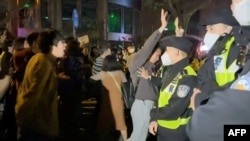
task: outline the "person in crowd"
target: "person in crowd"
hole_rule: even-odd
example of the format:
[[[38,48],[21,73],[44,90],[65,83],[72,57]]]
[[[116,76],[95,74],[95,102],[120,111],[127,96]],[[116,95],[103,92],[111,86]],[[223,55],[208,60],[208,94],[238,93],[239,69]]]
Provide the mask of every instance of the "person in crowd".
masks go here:
[[[119,48],[116,54],[117,60],[122,66],[124,71],[125,71],[126,65],[126,60],[124,58],[123,50]]]
[[[117,63],[116,57],[113,55],[109,55],[107,56],[106,56],[103,63],[102,70],[101,72],[95,75],[91,76],[91,79],[96,80],[101,80],[103,85],[108,91],[108,99],[110,100],[105,101],[104,99],[103,102],[101,109],[101,113],[99,118],[101,121],[105,121],[105,117],[100,116],[104,114],[106,114],[106,110],[108,107],[103,105],[110,105],[106,103],[110,101],[111,110],[113,114],[114,115],[110,115],[106,120],[110,120],[113,118],[109,118],[114,116],[115,126],[116,130],[119,130],[121,134],[123,141],[127,141],[127,127],[125,122],[124,105],[122,97],[121,85],[122,83],[127,81],[121,65],[118,61]],[[106,124],[110,122],[103,122],[103,123],[100,124]]]
[[[96,46],[92,46],[90,49],[90,54],[91,60],[95,61],[97,57],[101,56],[100,55],[100,52],[98,47]],[[93,63],[94,63],[94,62],[93,61]]]
[[[102,54],[98,57],[96,59],[92,67],[92,75],[94,75],[100,72],[102,68],[103,62],[103,61],[105,58],[107,56],[111,54],[111,44],[108,42],[103,42],[100,46],[100,54]],[[102,95],[99,88],[103,87],[99,85],[101,83],[95,83],[92,85],[91,92],[92,94],[95,98],[97,102],[95,109],[95,115],[96,119],[98,117],[98,113],[99,113],[102,100]]]
[[[62,35],[59,31],[54,30],[52,31],[46,31],[39,33],[37,43],[40,52],[35,54],[30,60],[27,65],[24,76],[23,80],[18,90],[17,101],[15,107],[17,124],[20,129],[20,140],[24,140],[49,141],[53,140],[58,134],[58,115],[57,82],[56,65],[55,58],[63,57],[64,53],[65,46],[64,39]]]
[[[13,101],[15,97],[10,92],[11,81],[12,71],[10,71],[12,66],[11,60],[13,51],[12,42],[12,38],[10,39],[9,35],[6,34],[6,36],[4,40],[3,38],[2,48],[2,52],[0,55],[0,100],[4,101],[3,110],[2,120],[3,122],[2,127],[0,132],[4,132],[5,137],[6,135],[6,140],[11,140],[15,141],[16,139],[16,133],[15,116],[15,112],[13,112]]]
[[[89,48],[86,46],[85,45],[82,49],[81,54],[82,52],[82,57],[84,64],[83,68],[84,72],[84,90],[85,98],[89,98],[90,97],[89,93],[90,95],[90,92],[91,88],[90,90],[91,85],[88,80],[89,80],[91,75],[92,75],[92,71],[93,61],[91,57],[90,56]]]
[[[136,52],[135,46],[133,45],[129,46],[128,46],[125,51],[127,52],[126,55],[126,67],[125,65],[126,71],[126,75],[129,79],[129,74],[130,76],[128,69],[129,64],[130,66],[131,59],[135,56]]]
[[[31,51],[35,54],[39,52],[39,48],[37,44],[37,40],[39,32],[34,32],[30,34],[29,34],[26,39],[24,44],[24,48],[28,48],[32,50]]]
[[[111,45],[108,43],[103,43],[105,44],[101,45],[100,52],[101,55],[98,57],[96,59],[93,65],[92,70],[92,75],[94,75],[100,72],[102,68],[103,62],[103,61],[105,58],[107,56],[111,54]]]
[[[150,111],[153,107],[158,97],[158,91],[157,87],[154,87],[151,82],[142,78],[138,77],[138,70],[139,72],[142,66],[145,69],[151,74],[154,67],[154,65],[159,59],[162,52],[160,48],[155,47],[157,43],[161,37],[164,30],[167,24],[166,18],[167,16],[167,12],[165,12],[162,8],[161,13],[161,27],[153,33],[151,35],[144,44],[144,45],[141,50],[138,51],[135,55],[131,61],[130,65],[128,67],[130,74],[134,87],[137,87],[136,95],[135,96],[135,100],[131,108],[131,114],[133,126],[133,130],[128,140],[131,141],[145,141],[148,135],[148,127],[150,120]]]
[[[64,59],[63,57],[59,62],[59,66],[58,70],[59,76],[65,76],[63,77],[59,77],[59,84],[58,91],[60,98],[61,105],[60,109],[61,113],[60,115],[61,122],[60,126],[62,131],[62,135],[72,138],[76,137],[79,135],[80,127],[79,120],[80,122],[81,112],[81,104],[84,81],[84,72],[83,68],[84,64],[82,58],[81,49],[79,46],[79,42],[75,40],[70,40],[66,46]]]
[[[165,52],[161,57],[162,64],[167,66],[162,79],[162,85],[160,91],[157,107],[151,110],[150,114],[151,120],[149,127],[149,132],[154,135],[157,135],[157,140],[160,141],[172,140],[177,141],[184,141],[188,140],[185,129],[188,122],[192,114],[192,110],[189,106],[193,88],[197,86],[196,73],[190,65],[189,57],[188,56],[192,51],[192,42],[188,38],[184,37],[173,37],[162,39],[159,44],[163,48],[165,48]]]
[[[236,39],[239,38],[237,43],[239,48],[242,47],[247,47],[244,53],[243,51],[239,57],[243,68],[239,71],[237,79],[227,85],[224,89],[211,93],[207,99],[208,99],[206,104],[196,108],[188,125],[186,130],[190,141],[212,141],[220,141],[225,139],[225,132],[226,125],[250,125],[250,113],[248,109],[250,101],[250,80],[250,61],[249,57],[250,30],[250,18],[248,15],[249,11],[250,1],[248,0],[232,0],[231,8],[234,16],[240,24],[241,26],[235,29],[233,33]]]
[[[5,98],[5,109],[4,116],[6,120],[6,122],[5,120],[7,135],[6,133],[7,140],[17,140],[17,128],[15,114],[15,108],[14,108],[16,103],[17,89],[22,80],[23,75],[20,73],[23,72],[24,74],[25,67],[27,63],[24,58],[20,58],[18,55],[20,50],[24,49],[24,44],[25,38],[18,38],[13,41],[13,54],[11,59],[9,60],[11,65],[10,66],[10,71],[8,72],[13,72],[9,75],[11,75],[11,82],[8,93]]]
[[[86,46],[83,47],[81,53],[82,51],[82,55],[84,63],[84,64],[89,65],[93,65],[93,62],[90,56],[89,48]]]
[[[198,86],[194,89],[194,93],[191,99],[191,105],[193,109],[201,104],[205,103],[204,99],[213,92],[224,87],[227,84],[232,82],[235,80],[237,72],[239,71],[240,67],[237,63],[237,58],[240,52],[240,47],[237,43],[239,38],[233,35],[233,26],[239,26],[238,22],[232,15],[232,13],[229,8],[224,8],[213,11],[209,13],[208,18],[201,24],[206,25],[207,31],[204,38],[204,42],[209,51],[207,59],[198,72],[197,79],[198,77]]]
[[[15,84],[17,89],[18,87],[22,81],[24,75],[25,69],[27,64],[30,59],[34,54],[32,51],[32,50],[29,45],[26,45],[27,41],[27,39],[23,38],[16,38],[18,39],[14,40],[13,47],[14,48],[13,57],[14,72],[14,78],[16,81],[17,82]]]

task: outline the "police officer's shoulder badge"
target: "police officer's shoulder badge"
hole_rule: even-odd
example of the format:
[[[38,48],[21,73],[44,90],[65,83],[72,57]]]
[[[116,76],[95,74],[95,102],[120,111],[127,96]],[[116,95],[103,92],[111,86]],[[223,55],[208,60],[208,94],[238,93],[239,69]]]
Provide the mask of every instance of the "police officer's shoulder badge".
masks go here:
[[[190,90],[190,87],[187,85],[179,85],[177,91],[177,96],[181,98],[182,98],[186,97]]]

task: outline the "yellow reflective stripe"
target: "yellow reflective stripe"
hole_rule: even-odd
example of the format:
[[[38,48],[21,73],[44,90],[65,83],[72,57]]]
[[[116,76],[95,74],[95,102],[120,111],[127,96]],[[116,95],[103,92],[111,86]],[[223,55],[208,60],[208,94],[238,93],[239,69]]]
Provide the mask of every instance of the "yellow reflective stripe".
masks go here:
[[[160,94],[158,102],[158,106],[159,108],[162,107],[166,107],[164,106],[168,105],[169,101],[169,99],[173,96],[164,91],[161,91]]]
[[[231,48],[231,46],[235,39],[233,36],[226,44],[225,48],[226,52],[220,55],[223,59],[223,66],[224,70],[223,70],[219,72],[220,71],[215,71],[215,75],[216,81],[220,87],[221,86],[222,86],[234,80],[235,78],[235,72],[232,72],[230,68],[233,67],[235,67],[233,66],[237,64],[236,63],[235,61],[231,64],[229,68],[226,67],[227,60],[230,48]]]
[[[168,104],[169,106],[169,100],[170,100],[178,85],[179,80],[182,79],[183,76],[180,74],[178,74],[174,79],[164,90],[160,92],[160,95],[158,101],[158,108],[167,106]],[[179,117],[178,119],[174,120],[157,120],[158,124],[163,127],[171,129],[176,129],[180,127],[182,125],[186,125],[188,122],[190,118],[190,117],[183,118]],[[191,66],[187,66],[183,69],[186,70],[188,75],[191,76],[195,76],[197,75],[193,68]],[[188,105],[187,109],[191,109],[191,105]],[[170,94],[170,90],[169,90],[172,85],[172,89]],[[173,83],[174,82],[176,83]]]
[[[189,122],[190,118],[191,117],[186,117],[188,118],[179,118],[176,120],[166,121],[168,120],[157,120],[157,122],[160,126],[171,129],[176,129],[180,127],[181,125],[185,125]]]
[[[223,86],[228,83],[233,81],[235,78],[235,73],[228,73],[224,72],[226,73],[216,73],[216,79],[219,86]]]
[[[187,70],[189,76],[193,76],[191,75],[196,76],[197,76],[197,74],[191,66],[187,66],[186,68],[185,66],[185,70]]]

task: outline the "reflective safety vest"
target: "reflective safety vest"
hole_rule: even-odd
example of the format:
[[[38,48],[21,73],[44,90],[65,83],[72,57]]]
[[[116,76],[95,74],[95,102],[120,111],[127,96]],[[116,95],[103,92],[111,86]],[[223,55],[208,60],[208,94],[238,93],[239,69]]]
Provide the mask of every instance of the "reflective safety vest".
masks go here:
[[[235,72],[238,71],[239,67],[236,63],[236,59],[228,68],[226,66],[229,54],[230,48],[231,48],[233,43],[235,39],[233,36],[226,44],[225,48],[225,52],[219,55],[215,56],[214,55],[214,59],[215,75],[216,81],[220,87],[234,80],[235,78]]]
[[[159,70],[159,77],[162,78],[163,77],[164,69],[166,66],[162,65]]]
[[[184,69],[187,73],[184,75],[180,73],[176,76],[170,84],[164,89],[160,91],[160,95],[158,101],[158,108],[165,107],[169,105],[169,101],[174,93],[175,93],[176,89],[178,85],[179,81],[180,80],[185,76],[194,76],[198,75],[196,73],[191,66],[186,66]],[[190,118],[190,116],[186,117],[180,117],[175,120],[157,120],[159,126],[167,128],[172,129],[176,129],[180,127],[182,125],[186,125],[188,122]],[[190,104],[189,107],[186,107],[190,110],[192,110]]]

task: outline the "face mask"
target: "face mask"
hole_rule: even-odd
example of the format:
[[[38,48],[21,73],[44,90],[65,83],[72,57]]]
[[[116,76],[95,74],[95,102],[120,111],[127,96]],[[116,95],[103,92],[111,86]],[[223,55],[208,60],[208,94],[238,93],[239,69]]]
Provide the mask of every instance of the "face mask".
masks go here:
[[[205,50],[209,51],[213,46],[220,36],[220,35],[215,34],[207,32],[204,37],[204,42],[205,46],[204,44],[204,50]]]
[[[235,5],[234,12],[234,16],[240,24],[241,25],[246,26],[250,25],[250,15],[249,17],[250,9],[250,4],[249,0],[244,0],[243,2],[236,4]]]
[[[171,65],[173,63],[171,61],[168,53],[164,53],[161,57],[162,64],[165,66]]]

